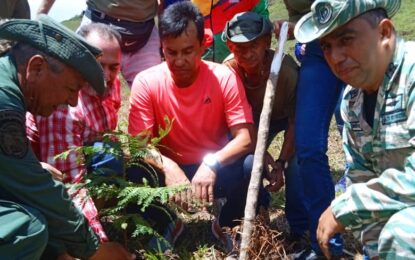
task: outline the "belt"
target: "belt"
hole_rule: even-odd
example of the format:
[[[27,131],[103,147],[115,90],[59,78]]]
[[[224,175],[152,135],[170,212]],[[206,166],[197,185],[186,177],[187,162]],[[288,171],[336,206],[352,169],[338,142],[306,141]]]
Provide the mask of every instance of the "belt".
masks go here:
[[[117,18],[115,18],[97,10],[92,9],[88,7],[87,8],[85,11],[85,16],[92,20],[92,16],[95,16],[99,18],[100,19],[105,20],[109,22],[119,22],[126,21],[128,20],[124,20]],[[130,22],[132,21],[127,21]]]

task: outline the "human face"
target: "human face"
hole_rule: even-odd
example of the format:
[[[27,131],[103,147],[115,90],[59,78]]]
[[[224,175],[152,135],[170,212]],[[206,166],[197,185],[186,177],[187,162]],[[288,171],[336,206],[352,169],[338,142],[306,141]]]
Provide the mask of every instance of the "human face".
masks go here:
[[[376,28],[371,27],[367,20],[360,16],[347,23],[321,39],[320,42],[325,57],[330,67],[336,76],[346,83],[356,88],[360,88],[370,93],[377,91],[383,80],[388,64],[391,59],[394,42],[393,27],[389,19],[382,20]]]
[[[188,87],[195,81],[198,75],[201,61],[201,57],[205,49],[204,44],[199,41],[197,34],[196,24],[194,22],[190,22],[184,32],[176,38],[170,37],[162,39],[162,48],[168,67],[171,72],[173,80],[178,87]]]
[[[266,51],[270,46],[270,41],[271,41],[270,37],[267,35],[256,39],[250,42],[244,43],[236,43],[229,41],[227,43],[230,50],[233,54],[239,66],[243,68],[247,73],[253,73],[260,72],[263,67],[264,60]]]
[[[107,89],[111,89],[120,70],[121,54],[120,47],[118,43],[115,39],[109,40],[105,40],[100,36],[98,32],[92,32],[86,37],[86,41],[90,44],[102,50],[102,55],[98,59],[103,69],[106,82]]]
[[[78,92],[85,83],[85,81],[81,74],[70,67],[60,63],[60,71],[58,72],[52,70],[48,61],[41,56],[37,55],[30,59],[28,64],[24,89],[25,100],[26,100],[28,111],[36,115],[48,116],[60,106],[67,105],[76,106],[78,99]]]

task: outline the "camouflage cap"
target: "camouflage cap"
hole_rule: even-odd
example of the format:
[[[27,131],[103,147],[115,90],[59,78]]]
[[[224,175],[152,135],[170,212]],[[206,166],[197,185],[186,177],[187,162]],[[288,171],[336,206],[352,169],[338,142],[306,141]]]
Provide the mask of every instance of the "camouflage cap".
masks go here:
[[[95,89],[98,94],[104,94],[106,87],[103,70],[95,56],[101,55],[101,51],[86,42],[78,35],[68,29],[64,26],[55,21],[46,15],[40,15],[38,20],[17,19],[8,21],[0,25],[0,39],[6,39],[25,43],[53,57],[70,66],[81,74],[84,78]]]
[[[236,14],[230,21],[228,21],[222,34],[222,40],[224,41],[228,40],[232,42],[239,43],[243,43],[252,41],[263,35],[271,33],[273,26],[269,19],[262,16],[256,13],[252,12],[244,12]]]
[[[384,9],[389,17],[391,17],[396,14],[400,7],[401,0],[316,0],[311,7],[311,12],[303,16],[297,23],[294,30],[294,34],[297,40],[302,43],[306,43],[322,37],[328,34],[337,28],[345,24],[354,18],[368,11],[379,8]]]

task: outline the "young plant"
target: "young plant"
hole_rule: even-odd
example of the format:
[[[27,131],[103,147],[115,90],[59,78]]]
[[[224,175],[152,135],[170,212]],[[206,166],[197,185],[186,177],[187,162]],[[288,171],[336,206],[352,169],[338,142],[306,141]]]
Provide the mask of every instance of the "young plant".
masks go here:
[[[155,165],[163,164],[158,149],[160,141],[171,131],[172,121],[165,117],[166,128],[160,128],[158,137],[151,138],[146,131],[136,136],[132,136],[119,130],[102,134],[102,142],[91,146],[75,147],[57,156],[56,159],[66,159],[70,153],[76,153],[79,162],[87,166],[87,170],[81,183],[67,184],[69,190],[87,189],[88,193],[95,201],[104,201],[105,207],[98,209],[100,217],[110,221],[117,230],[123,231],[125,240],[129,240],[129,237],[138,237],[142,235],[149,235],[164,239],[152,227],[147,218],[143,217],[144,213],[148,207],[156,207],[170,216],[168,210],[165,206],[173,194],[190,188],[186,185],[171,187],[160,186],[160,180]],[[139,177],[132,174],[138,171],[145,174]],[[150,159],[151,163],[147,163]]]

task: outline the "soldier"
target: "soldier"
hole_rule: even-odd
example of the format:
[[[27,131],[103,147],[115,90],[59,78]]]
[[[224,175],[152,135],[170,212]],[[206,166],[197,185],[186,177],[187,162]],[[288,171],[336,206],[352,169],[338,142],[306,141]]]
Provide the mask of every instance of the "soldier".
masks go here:
[[[415,256],[415,223],[413,217],[415,213],[415,191],[414,176],[415,154],[414,142],[415,116],[413,105],[415,100],[415,42],[406,42],[398,35],[390,18],[397,13],[400,6],[400,0],[352,0],[344,1],[322,0],[314,2],[311,13],[300,20],[295,29],[295,37],[301,42],[309,42],[319,37],[325,58],[333,72],[342,80],[348,84],[342,105],[342,116],[345,121],[344,144],[349,171],[346,175],[348,186],[346,192],[334,200],[320,218],[317,233],[318,240],[325,255],[329,258],[328,241],[333,234],[343,231],[347,227],[357,234],[364,246],[364,253],[372,259],[407,259]]]
[[[46,16],[41,16],[38,21],[21,19],[9,21],[0,25],[0,38],[15,41],[0,57],[0,222],[1,230],[0,259],[25,259],[54,258],[66,252],[77,258],[104,259],[130,259],[134,258],[118,243],[99,243],[99,239],[89,227],[85,218],[74,206],[66,193],[62,184],[53,181],[51,174],[44,170],[31,149],[25,133],[25,113],[28,111],[36,115],[48,116],[58,107],[62,105],[76,106],[79,91],[86,81],[94,88],[97,93],[103,94],[106,88],[102,69],[95,57],[101,52],[78,37],[73,33]]]

